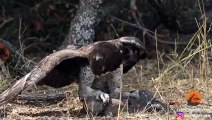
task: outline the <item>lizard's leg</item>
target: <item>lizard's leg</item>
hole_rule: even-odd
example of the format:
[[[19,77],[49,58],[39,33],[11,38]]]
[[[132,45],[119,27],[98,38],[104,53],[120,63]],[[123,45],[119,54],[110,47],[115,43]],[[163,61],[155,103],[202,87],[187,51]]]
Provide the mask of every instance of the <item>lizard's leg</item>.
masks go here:
[[[145,90],[137,90],[128,92],[122,90],[122,77],[123,73],[122,70],[122,66],[119,66],[121,67],[111,73],[105,78],[107,81],[108,86],[109,90],[110,97],[115,99],[119,99],[121,94],[121,100],[122,102],[126,102],[128,105],[128,110],[131,109],[131,111],[136,110],[142,109],[149,106],[150,110],[153,108],[157,110],[166,110],[166,105],[159,101],[155,99],[151,93]],[[110,111],[113,111],[112,113],[113,115],[114,110],[115,109],[113,106],[112,110],[110,108],[108,109],[107,110],[105,114],[111,113]]]

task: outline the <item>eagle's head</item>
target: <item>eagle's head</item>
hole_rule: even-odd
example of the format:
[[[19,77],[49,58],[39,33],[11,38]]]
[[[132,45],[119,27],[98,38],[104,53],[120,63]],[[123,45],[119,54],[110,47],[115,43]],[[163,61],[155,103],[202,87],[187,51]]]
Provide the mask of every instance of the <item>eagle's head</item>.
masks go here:
[[[142,59],[146,58],[147,54],[144,47],[142,42],[137,38],[133,37],[123,37],[119,39],[121,40],[120,41],[123,45],[123,56],[124,54],[123,63],[123,72],[125,73],[131,68],[141,59]]]

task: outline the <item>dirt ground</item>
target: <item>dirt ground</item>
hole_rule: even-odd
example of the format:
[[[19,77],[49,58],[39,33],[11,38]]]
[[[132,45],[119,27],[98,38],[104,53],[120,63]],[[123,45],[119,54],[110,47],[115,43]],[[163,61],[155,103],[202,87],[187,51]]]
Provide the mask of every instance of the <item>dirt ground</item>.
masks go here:
[[[192,76],[195,78],[190,78],[183,75],[190,72],[191,72],[191,68],[184,68],[188,70],[181,71],[181,77],[177,76],[178,72],[173,72],[175,76],[171,76],[171,73],[165,77],[160,78],[160,76],[170,64],[161,64],[160,69],[161,74],[158,71],[158,62],[155,60],[146,60],[137,64],[128,74],[124,75],[124,90],[145,89],[151,91],[157,98],[166,103],[168,103],[171,101],[177,101],[176,104],[170,106],[174,112],[173,114],[161,114],[156,112],[150,113],[143,111],[139,111],[135,113],[129,113],[126,111],[121,111],[120,114],[119,119],[128,120],[161,120],[168,119],[172,120],[176,119],[176,112],[185,112],[185,119],[192,120],[194,119],[203,120],[207,119],[208,120],[212,119],[212,104],[210,104],[212,101],[212,85],[202,82],[198,77],[198,72]],[[105,117],[93,116],[81,111],[82,106],[77,95],[77,91],[78,89],[76,84],[72,85],[61,89],[53,89],[48,87],[42,86],[37,89],[38,90],[33,90],[31,94],[36,93],[44,94],[60,92],[68,92],[70,96],[65,99],[61,101],[32,101],[34,102],[20,100],[16,100],[3,106],[2,105],[0,109],[1,114],[1,118],[6,120],[10,119],[23,120],[55,120],[62,119],[60,120],[81,119],[117,119],[119,116],[111,117],[103,116]],[[198,90],[202,93],[204,97],[202,101],[208,104],[201,104],[197,106],[190,106],[186,105],[185,94],[192,89]],[[190,111],[199,109],[199,111],[203,111],[201,114],[197,113],[193,114]],[[211,77],[209,74],[207,79],[209,81],[206,83],[212,83]],[[193,67],[194,72],[199,67]],[[209,111],[211,113],[206,113],[204,110],[208,112]],[[179,71],[178,69],[175,70]],[[193,80],[193,82],[190,81]]]

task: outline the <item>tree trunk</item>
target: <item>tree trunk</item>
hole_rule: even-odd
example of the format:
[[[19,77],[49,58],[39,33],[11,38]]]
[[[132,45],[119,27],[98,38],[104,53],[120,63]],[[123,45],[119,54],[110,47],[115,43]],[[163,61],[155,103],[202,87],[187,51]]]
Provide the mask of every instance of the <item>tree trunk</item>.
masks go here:
[[[129,6],[130,4],[130,0],[109,0],[105,1],[101,0],[80,0],[79,7],[75,17],[74,18],[71,22],[71,23],[68,35],[62,43],[59,49],[63,49],[68,47],[70,45],[78,46],[79,47],[85,45],[92,44],[95,38],[96,29],[99,25],[98,23],[107,15],[112,14],[116,14],[120,12],[119,10],[123,8],[123,7],[127,5]],[[4,46],[5,47],[10,49],[10,55],[8,60],[8,56],[4,56],[7,54],[5,50],[1,49],[1,45],[0,48],[0,59],[1,59],[3,63],[5,63],[10,66],[10,73],[13,73],[13,75],[17,76],[16,72],[20,77],[24,75],[30,71],[33,68],[34,64],[27,62],[23,56],[17,52],[17,49],[11,49],[15,47],[11,44],[5,41],[1,40]]]
[[[101,18],[101,17],[100,13],[102,8],[103,0],[80,0],[80,3],[79,8],[75,17],[71,22],[71,23],[68,35],[67,36],[63,42],[61,46],[61,48],[66,48],[68,44],[69,45],[73,45],[80,46],[87,45],[93,42],[93,41],[95,34],[95,30],[94,30]]]
[[[71,23],[68,35],[67,36],[61,45],[60,49],[66,48],[69,45],[81,46],[86,45],[93,43],[93,42],[95,38],[95,31],[96,27],[98,27],[100,21],[107,15],[111,14],[115,14],[119,12],[120,8],[124,8],[122,7],[127,4],[130,5],[130,0],[109,0],[105,1],[101,0],[80,0],[80,5],[75,17],[74,18],[71,22]]]

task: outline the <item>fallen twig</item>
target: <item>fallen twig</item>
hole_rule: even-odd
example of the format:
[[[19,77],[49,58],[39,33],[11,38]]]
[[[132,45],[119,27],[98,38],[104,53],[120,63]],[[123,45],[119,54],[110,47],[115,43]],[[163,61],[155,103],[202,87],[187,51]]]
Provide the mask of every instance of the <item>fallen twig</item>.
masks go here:
[[[52,93],[44,94],[34,93],[32,94],[22,94],[17,96],[16,100],[20,100],[33,101],[61,101],[65,99],[67,99],[65,98],[69,96],[69,95],[65,93]],[[125,104],[120,100],[118,99],[112,99],[111,103],[113,104],[111,105],[115,105],[115,106],[120,104],[121,106]]]
[[[16,100],[20,100],[35,101],[60,101],[66,98],[67,95],[63,93],[51,93],[47,94],[22,94],[17,96]]]

